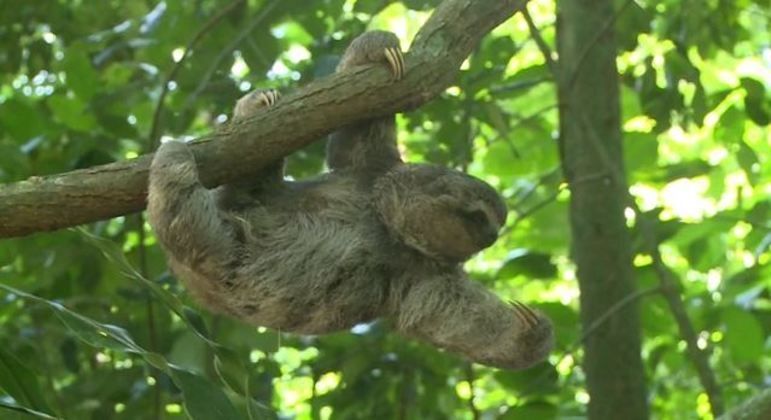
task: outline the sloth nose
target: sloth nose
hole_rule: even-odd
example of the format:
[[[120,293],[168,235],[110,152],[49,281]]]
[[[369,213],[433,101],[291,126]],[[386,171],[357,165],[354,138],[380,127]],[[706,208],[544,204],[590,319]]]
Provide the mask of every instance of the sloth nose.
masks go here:
[[[497,230],[496,230],[491,226],[486,226],[482,231],[480,237],[480,245],[485,248],[493,244],[497,240],[498,236]]]

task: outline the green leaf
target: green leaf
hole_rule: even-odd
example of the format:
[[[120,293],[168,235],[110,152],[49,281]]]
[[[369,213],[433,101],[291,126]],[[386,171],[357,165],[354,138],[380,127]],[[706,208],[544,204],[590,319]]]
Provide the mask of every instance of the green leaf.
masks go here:
[[[555,332],[556,348],[567,348],[574,345],[579,336],[580,331],[576,327],[579,323],[579,318],[577,312],[569,306],[556,302],[539,302],[534,306],[548,317],[552,322]]]
[[[0,126],[19,142],[23,142],[34,137],[39,136],[44,133],[47,126],[46,117],[39,111],[38,107],[21,100],[12,99],[0,104]]]
[[[211,348],[215,355],[215,367],[223,383],[233,391],[246,397],[249,401],[249,406],[263,407],[253,400],[248,390],[249,378],[249,371],[242,360],[233,351],[210,339],[203,322],[199,315],[182,304],[177,297],[144,277],[127,261],[123,252],[115,243],[106,239],[92,234],[84,229],[77,230],[102,251],[106,258],[117,266],[124,275],[138,282],[152,293],[171,310],[179,316],[196,336],[202,340]],[[167,364],[166,360],[157,359],[154,354],[146,354],[149,362],[161,370],[168,371],[163,365]]]
[[[761,325],[753,314],[741,309],[733,307],[726,309],[722,312],[722,320],[725,327],[725,340],[732,357],[738,364],[743,365],[760,362],[762,355],[763,357],[765,336]]]
[[[552,263],[550,254],[535,252],[525,249],[516,249],[509,253],[504,263],[497,273],[497,277],[504,279],[511,278],[521,275],[534,279],[543,279],[552,278],[557,275],[557,269],[556,265]]]
[[[516,406],[508,408],[504,414],[498,417],[499,420],[518,420],[522,419],[535,420],[548,420],[557,418],[558,408],[553,404],[542,401],[538,401],[534,402],[531,402],[524,405]]]
[[[768,100],[766,97],[764,84],[752,78],[741,78],[741,86],[746,90],[745,101],[745,109],[747,114],[753,122],[761,126],[769,125],[769,109]]]
[[[617,11],[620,7],[624,7],[623,13],[619,13],[617,20],[614,26],[616,28],[617,42],[621,49],[630,51],[634,49],[637,44],[637,41],[640,34],[650,31],[651,14],[635,2],[628,2],[624,0],[614,0]]]
[[[0,346],[0,388],[16,400],[19,404],[34,410],[50,413],[53,412],[43,397],[44,394],[38,380],[39,374],[23,364],[17,357],[7,351],[4,346]]]
[[[51,416],[45,413],[28,408],[6,400],[4,399],[0,399],[0,408],[20,413],[28,414],[28,415],[44,419],[55,420],[59,420],[59,418]]]
[[[64,54],[64,58],[62,62],[62,67],[66,74],[66,78],[67,86],[74,92],[76,96],[84,101],[90,100],[99,90],[100,84],[95,82],[99,80],[99,75],[94,68],[88,56],[85,44],[77,42],[69,46]]]
[[[658,182],[670,182],[682,178],[692,178],[708,174],[713,168],[708,162],[696,159],[696,160],[685,161],[665,166],[659,169],[653,179]]]
[[[658,157],[658,141],[656,135],[650,133],[628,132],[624,134],[624,156],[627,171],[632,175],[629,177],[633,179],[645,177],[644,173],[656,168]],[[637,173],[642,171],[642,175]]]
[[[180,369],[174,369],[172,375],[174,381],[180,388],[184,394],[184,405],[188,414],[192,419],[198,420],[240,419],[244,417],[238,413],[221,388],[215,386],[210,382],[199,376]]]
[[[42,304],[54,310],[56,314],[69,330],[86,343],[97,348],[109,348],[117,351],[134,353],[143,357],[147,363],[170,375],[174,381],[183,391],[186,409],[191,417],[195,419],[237,419],[241,417],[236,411],[221,389],[202,377],[170,364],[162,355],[148,351],[137,345],[128,332],[119,327],[98,322],[68,309],[62,305],[19,290],[0,283],[0,288],[19,296]]]
[[[96,120],[92,114],[87,110],[83,102],[79,99],[75,97],[66,97],[61,95],[51,96],[48,100],[48,104],[57,120],[58,120],[70,128],[75,130],[87,132],[93,129],[96,125]]]
[[[642,115],[642,112],[639,95],[635,90],[625,85],[620,85],[621,101],[622,121],[625,122],[632,118]]]
[[[745,173],[751,185],[755,185],[762,179],[760,178],[761,172],[761,161],[759,157],[751,147],[745,141],[739,141],[739,149],[736,155],[737,160],[740,166]]]
[[[101,251],[108,260],[115,264],[124,276],[136,281],[141,285],[147,289],[184,321],[190,328],[195,333],[212,347],[217,348],[221,347],[219,344],[211,340],[200,319],[195,313],[186,308],[180,300],[174,295],[157,284],[147,279],[143,276],[127,261],[121,248],[115,243],[104,238],[94,235],[82,228],[75,229]]]
[[[512,391],[516,391],[517,395],[546,394],[559,392],[558,381],[559,376],[554,366],[545,361],[527,369],[519,371],[499,370],[494,375],[495,380],[505,388]]]

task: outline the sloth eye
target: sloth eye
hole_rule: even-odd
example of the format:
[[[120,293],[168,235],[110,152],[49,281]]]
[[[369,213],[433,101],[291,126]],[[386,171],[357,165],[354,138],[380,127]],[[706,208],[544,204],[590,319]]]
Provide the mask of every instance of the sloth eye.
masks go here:
[[[488,220],[486,215],[483,211],[479,210],[468,212],[464,215],[467,220],[475,224],[482,225],[488,224]]]

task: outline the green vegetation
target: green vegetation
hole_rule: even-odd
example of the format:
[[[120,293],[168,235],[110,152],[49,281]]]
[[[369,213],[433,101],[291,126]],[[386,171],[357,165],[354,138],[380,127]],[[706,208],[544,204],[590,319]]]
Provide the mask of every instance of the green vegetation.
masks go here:
[[[496,244],[466,264],[473,277],[507,298],[528,302],[553,319],[558,345],[548,361],[527,371],[509,372],[477,366],[391,333],[383,322],[328,336],[305,337],[249,326],[199,310],[168,271],[162,253],[141,214],[127,215],[68,229],[0,240],[0,418],[136,419],[188,417],[202,419],[293,417],[297,418],[524,419],[580,418],[589,415],[587,377],[600,379],[606,366],[586,363],[584,345],[616,326],[642,338],[642,367],[629,366],[629,376],[644,380],[651,417],[670,419],[710,418],[755,396],[771,383],[771,100],[771,43],[768,0],[595,0],[586,3],[616,6],[600,25],[589,26],[597,45],[571,45],[555,25],[559,2],[533,0],[527,5],[533,28],[521,13],[494,29],[464,63],[453,84],[439,98],[397,117],[404,158],[456,167],[488,181],[507,199],[510,210],[507,226]],[[332,72],[338,56],[352,38],[368,29],[388,29],[399,35],[405,49],[440,0],[367,1],[361,0],[218,0],[112,1],[0,0],[0,182],[6,184],[127,159],[151,152],[160,137],[204,136],[225,120],[237,98],[249,89],[272,87],[288,92]],[[560,147],[571,126],[597,123],[622,129],[623,175],[636,205],[623,204],[628,236],[631,289],[618,298],[597,288],[578,287],[576,263],[587,248],[572,236],[571,191],[582,182],[594,182],[591,172],[566,181],[560,149],[574,157],[582,150]],[[572,82],[591,92],[581,76],[571,81],[565,69],[583,66],[595,70],[597,53],[614,56],[618,70],[620,121],[612,121],[587,101],[585,122],[560,106],[557,92]],[[287,172],[297,179],[322,172],[324,145],[321,140],[290,156]],[[579,315],[579,296],[583,299],[608,297],[600,313]],[[622,314],[638,305],[639,321],[625,325]],[[615,27],[615,51],[604,42]],[[596,89],[599,102],[608,95],[605,88]],[[560,19],[577,18],[566,9]]]

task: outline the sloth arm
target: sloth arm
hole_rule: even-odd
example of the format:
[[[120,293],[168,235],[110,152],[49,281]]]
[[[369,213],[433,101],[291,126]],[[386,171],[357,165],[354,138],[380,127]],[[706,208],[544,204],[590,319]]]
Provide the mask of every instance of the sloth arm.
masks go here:
[[[331,135],[327,145],[326,159],[327,165],[331,171],[348,171],[375,176],[388,170],[394,165],[402,162],[397,146],[395,120],[395,115],[388,115],[383,117],[361,121],[343,127]],[[398,39],[393,33],[382,31],[369,31],[357,37],[346,50],[336,71],[342,72],[361,66],[377,64],[387,65],[394,79],[398,81],[404,74],[404,59],[400,49]]]
[[[404,293],[395,318],[396,328],[403,333],[428,342],[476,362],[508,369],[524,369],[543,359],[553,346],[553,334],[551,324],[545,316],[517,302],[506,303],[479,284],[466,278],[465,274],[454,273],[450,275],[439,275],[416,282]]]

